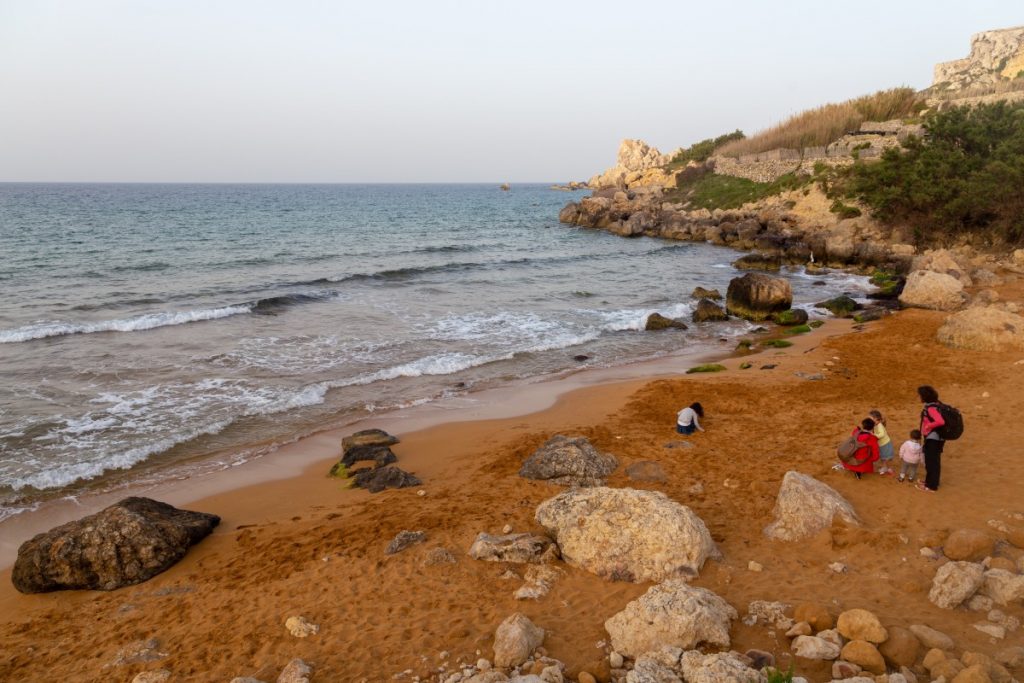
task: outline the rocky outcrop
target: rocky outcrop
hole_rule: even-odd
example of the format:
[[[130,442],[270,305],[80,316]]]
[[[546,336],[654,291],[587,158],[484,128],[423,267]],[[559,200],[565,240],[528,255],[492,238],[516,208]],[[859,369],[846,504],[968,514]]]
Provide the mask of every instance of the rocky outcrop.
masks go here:
[[[846,525],[859,526],[859,520],[851,504],[832,488],[808,475],[790,471],[784,477],[773,513],[774,521],[765,528],[764,532],[768,537],[788,541],[793,541],[807,538],[831,526],[837,517]]]
[[[167,504],[146,498],[129,497],[97,513],[57,527],[22,544],[12,573],[12,583],[21,593],[37,593],[68,589],[111,590],[142,582],[171,567],[185,555],[190,547],[209,535],[221,520],[217,515],[177,509]]]
[[[525,460],[519,471],[519,476],[529,479],[542,480],[565,486],[600,486],[604,484],[603,478],[611,474],[618,467],[618,461],[613,455],[599,451],[584,437],[571,438],[561,435],[556,435],[546,442]]]
[[[604,172],[593,177],[587,183],[589,187],[597,189],[610,187],[627,188],[641,186],[649,186],[666,187],[674,185],[674,174],[666,172],[663,168],[671,159],[671,155],[662,155],[658,149],[651,147],[641,140],[627,139],[620,144],[615,165]]]
[[[673,579],[654,586],[605,622],[613,649],[621,654],[633,657],[668,646],[689,649],[701,644],[723,647],[730,645],[729,630],[731,621],[738,617],[737,611],[722,598],[709,590],[691,586],[683,580]]]
[[[960,308],[967,300],[963,283],[955,277],[947,274],[924,270],[916,270],[909,275],[903,290],[899,297],[900,304],[906,307],[913,307],[945,311],[951,311]]]
[[[982,32],[972,36],[970,55],[966,58],[937,64],[934,68],[934,75],[932,89],[942,91],[957,91],[978,85],[989,85],[1013,79],[1024,69],[1024,27],[1016,27]]]
[[[763,321],[773,314],[790,309],[793,299],[791,286],[787,280],[768,276],[761,273],[747,273],[741,277],[732,279],[728,287],[726,298],[726,309],[728,313],[754,321]]]
[[[704,522],[691,510],[659,492],[598,487],[567,491],[540,504],[536,512],[536,520],[555,538],[565,562],[608,579],[637,582],[663,580],[676,577],[691,578],[697,575],[707,558],[717,556],[718,551]]]
[[[983,351],[1024,350],[1024,317],[996,307],[978,307],[969,308],[949,316],[937,332],[937,339],[942,343],[952,347]]]

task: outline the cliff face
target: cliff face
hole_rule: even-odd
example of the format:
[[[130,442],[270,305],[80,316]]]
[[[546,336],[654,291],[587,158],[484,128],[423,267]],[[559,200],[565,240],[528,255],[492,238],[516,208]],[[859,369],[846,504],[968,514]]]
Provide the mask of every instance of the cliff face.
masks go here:
[[[960,90],[976,85],[987,85],[1016,78],[1020,72],[1024,71],[1024,26],[1012,28],[995,30],[979,33],[973,36],[971,42],[971,52],[967,58],[937,64],[934,70],[933,89],[953,91]]]

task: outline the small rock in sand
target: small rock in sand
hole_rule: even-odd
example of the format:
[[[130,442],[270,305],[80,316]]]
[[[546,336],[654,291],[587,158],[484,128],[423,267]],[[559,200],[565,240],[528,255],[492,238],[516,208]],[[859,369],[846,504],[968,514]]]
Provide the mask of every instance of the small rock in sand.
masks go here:
[[[309,677],[312,672],[311,667],[302,660],[297,658],[290,661],[282,671],[277,680],[277,683],[309,683]]]
[[[299,638],[305,638],[311,635],[317,634],[319,630],[319,626],[308,621],[303,616],[292,616],[287,619],[285,623],[286,628],[292,636]]]
[[[386,556],[396,554],[415,544],[426,541],[426,533],[422,531],[415,531],[403,530],[396,535],[388,545],[385,551]]]
[[[1006,629],[1002,626],[986,622],[980,622],[973,625],[973,628],[994,638],[999,639],[1004,639],[1006,635]]]
[[[624,663],[624,659],[622,655],[617,652],[613,651],[609,655],[609,664],[612,669],[618,669],[622,668]],[[1024,652],[1022,652],[1020,656],[1024,659]]]
[[[136,641],[125,646],[118,651],[112,664],[116,666],[153,662],[167,657],[168,653],[160,651],[161,644],[159,640],[155,638],[149,638],[151,639]]]
[[[236,677],[231,679],[230,683],[265,683],[264,681],[251,677],[245,676],[247,677]]]
[[[835,562],[830,564],[829,565],[829,569],[833,572],[839,574],[847,573],[848,569],[847,565],[839,562]]]
[[[932,587],[929,593],[929,600],[934,604],[945,609],[952,609],[958,606],[973,595],[982,585],[984,581],[984,570],[982,565],[963,561],[950,561],[938,569],[932,583]]]
[[[925,625],[913,625],[908,628],[918,639],[925,648],[945,651],[954,649],[955,645],[953,640],[945,634]]]
[[[795,624],[785,633],[786,637],[793,638],[800,636],[812,635],[813,632],[811,626],[806,622],[802,621]]]
[[[456,559],[453,554],[444,547],[438,546],[428,551],[423,561],[423,566],[433,566],[445,564],[456,564]]]
[[[763,572],[763,565],[753,560],[748,562],[748,570],[754,572]]]
[[[821,660],[833,660],[839,657],[841,648],[837,645],[822,638],[814,636],[797,636],[792,643],[791,647],[796,656],[808,659]]]
[[[141,672],[132,679],[132,683],[164,683],[169,680],[171,676],[171,672],[165,669],[157,669],[157,670]]]
[[[510,525],[506,524],[502,529],[502,533],[505,534],[511,534],[514,528]]]
[[[494,649],[494,665],[503,668],[518,666],[524,663],[534,651],[542,644],[545,634],[544,630],[536,626],[524,615],[517,613],[507,618],[498,628],[495,634]]]

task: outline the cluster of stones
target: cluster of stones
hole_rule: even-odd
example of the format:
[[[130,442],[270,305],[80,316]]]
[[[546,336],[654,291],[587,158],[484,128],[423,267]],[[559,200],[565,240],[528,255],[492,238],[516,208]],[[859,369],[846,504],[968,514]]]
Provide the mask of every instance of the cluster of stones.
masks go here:
[[[357,432],[342,439],[342,457],[329,471],[330,476],[349,478],[352,482],[352,486],[366,489],[372,493],[377,493],[389,488],[402,488],[421,485],[421,481],[413,475],[397,467],[397,457],[389,446],[399,443],[399,439],[380,429],[370,429]],[[357,462],[370,462],[373,466],[351,469]]]

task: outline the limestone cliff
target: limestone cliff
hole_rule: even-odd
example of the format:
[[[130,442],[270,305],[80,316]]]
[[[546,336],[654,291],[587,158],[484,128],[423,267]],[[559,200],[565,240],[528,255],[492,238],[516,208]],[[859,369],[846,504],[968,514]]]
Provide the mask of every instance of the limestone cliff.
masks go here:
[[[967,58],[936,64],[932,90],[956,91],[979,85],[989,85],[1016,78],[1024,69],[1024,26],[980,32],[972,37],[970,54]]]
[[[588,182],[589,187],[596,189],[612,187],[626,188],[648,186],[667,186],[674,183],[674,175],[665,171],[664,167],[671,159],[673,155],[664,155],[656,148],[650,146],[641,140],[625,139],[621,144],[618,152],[616,165],[593,177]]]

